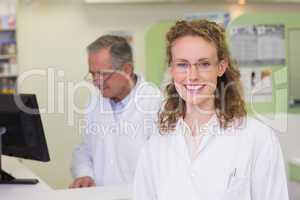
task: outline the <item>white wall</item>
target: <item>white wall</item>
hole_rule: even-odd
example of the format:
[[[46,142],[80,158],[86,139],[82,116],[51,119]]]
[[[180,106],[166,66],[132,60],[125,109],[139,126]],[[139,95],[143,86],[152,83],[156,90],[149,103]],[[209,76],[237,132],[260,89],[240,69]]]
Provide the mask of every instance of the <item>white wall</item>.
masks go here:
[[[40,163],[32,161],[25,161],[23,162],[54,188],[66,188],[72,180],[69,171],[71,156],[74,145],[80,143],[80,137],[78,121],[83,115],[75,114],[75,122],[73,126],[68,125],[68,111],[67,107],[70,103],[65,94],[65,99],[58,100],[58,84],[64,84],[65,91],[71,91],[67,89],[67,82],[77,82],[81,80],[87,71],[85,48],[88,44],[102,34],[114,30],[126,30],[131,31],[134,35],[134,50],[135,62],[137,71],[142,73],[145,66],[144,59],[144,50],[143,46],[144,38],[144,34],[148,27],[160,20],[178,18],[188,12],[215,11],[226,10],[231,12],[234,18],[245,11],[300,11],[300,5],[276,5],[278,6],[258,5],[240,7],[236,5],[222,4],[213,4],[209,5],[197,4],[162,4],[110,5],[88,5],[84,4],[79,0],[62,0],[58,1],[42,0],[33,0],[31,4],[21,3],[18,10],[18,53],[19,69],[20,73],[34,69],[45,70],[49,67],[64,71],[64,77],[59,77],[56,72],[54,83],[55,87],[48,86],[46,76],[34,76],[20,84],[20,91],[25,92],[36,93],[41,107],[46,107],[48,112],[42,115],[45,130],[52,161],[49,163]],[[81,89],[74,97],[76,103],[82,107],[87,98],[87,92]],[[64,113],[58,113],[58,105],[65,105]],[[54,94],[54,99],[50,99],[51,90]],[[286,145],[289,139],[285,137]]]

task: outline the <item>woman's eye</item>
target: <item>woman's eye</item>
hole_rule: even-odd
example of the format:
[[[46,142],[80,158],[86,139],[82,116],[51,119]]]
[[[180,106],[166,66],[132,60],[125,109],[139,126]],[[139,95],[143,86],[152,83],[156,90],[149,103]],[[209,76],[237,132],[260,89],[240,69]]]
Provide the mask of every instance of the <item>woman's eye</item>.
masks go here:
[[[177,65],[176,63],[177,67],[182,68],[188,68],[189,65],[186,63],[177,63]]]
[[[206,62],[207,63],[199,63],[198,62],[197,67],[203,68],[206,68],[210,66],[210,63]]]

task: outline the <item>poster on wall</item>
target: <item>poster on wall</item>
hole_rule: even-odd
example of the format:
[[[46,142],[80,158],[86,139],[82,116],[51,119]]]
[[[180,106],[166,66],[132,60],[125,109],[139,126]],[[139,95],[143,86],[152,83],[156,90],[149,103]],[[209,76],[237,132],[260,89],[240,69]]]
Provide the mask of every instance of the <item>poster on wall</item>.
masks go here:
[[[284,25],[280,24],[269,24],[265,25],[248,25],[236,26],[230,29],[230,48],[233,58],[235,59],[239,66],[264,66],[285,65],[285,46]]]
[[[227,12],[219,11],[215,11],[217,12],[200,12],[188,13],[184,15],[183,19],[189,21],[200,19],[205,19],[216,22],[217,23],[221,25],[225,28],[226,28],[230,21],[230,14]]]
[[[240,67],[241,78],[244,91],[245,99],[245,101],[249,103],[252,102],[272,102],[272,94],[273,90],[272,83],[272,68],[270,67],[242,67],[241,69]]]

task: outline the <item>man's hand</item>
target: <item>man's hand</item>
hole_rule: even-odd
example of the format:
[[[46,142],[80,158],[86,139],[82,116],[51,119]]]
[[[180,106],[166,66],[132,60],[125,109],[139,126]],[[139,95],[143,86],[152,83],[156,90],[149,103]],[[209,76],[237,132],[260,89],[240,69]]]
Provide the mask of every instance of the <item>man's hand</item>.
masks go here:
[[[88,187],[92,187],[96,186],[96,185],[93,179],[92,178],[88,176],[83,176],[85,177],[82,177],[75,179],[73,183],[68,187],[71,188],[79,188]]]

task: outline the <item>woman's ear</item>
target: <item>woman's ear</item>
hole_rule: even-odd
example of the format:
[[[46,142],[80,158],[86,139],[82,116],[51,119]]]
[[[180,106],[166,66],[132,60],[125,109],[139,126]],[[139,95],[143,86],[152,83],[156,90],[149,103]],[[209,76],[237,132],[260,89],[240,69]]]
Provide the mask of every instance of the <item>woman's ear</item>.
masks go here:
[[[168,74],[172,77],[174,72],[174,68],[169,66],[168,66],[167,70]]]
[[[219,62],[218,71],[218,76],[221,77],[225,72],[228,66],[228,59],[226,58],[224,59],[223,59]]]

